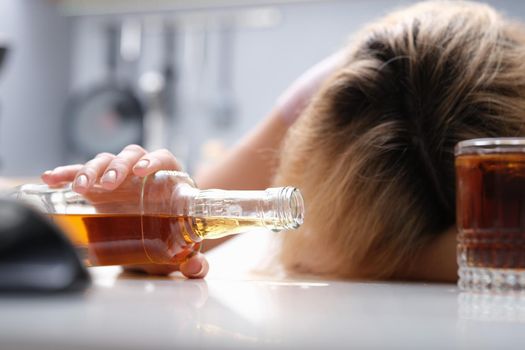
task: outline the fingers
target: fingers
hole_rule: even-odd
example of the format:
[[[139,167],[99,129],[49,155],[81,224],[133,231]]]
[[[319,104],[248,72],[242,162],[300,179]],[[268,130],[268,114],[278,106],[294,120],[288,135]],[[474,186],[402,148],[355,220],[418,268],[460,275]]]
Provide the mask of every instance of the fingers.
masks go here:
[[[46,171],[42,176],[42,180],[49,185],[53,186],[66,182],[73,182],[73,189],[77,192],[82,193],[86,193],[98,182],[104,189],[113,190],[122,184],[131,171],[136,175],[141,177],[149,175],[159,170],[181,170],[181,167],[174,155],[166,149],[162,149],[149,153],[141,147],[137,145],[128,145],[117,156],[110,153],[101,153],[94,158],[83,165],[78,164],[59,167],[51,171]]]
[[[203,253],[198,253],[179,265],[156,264],[138,265],[128,265],[123,268],[127,271],[145,273],[153,275],[167,275],[175,271],[179,271],[188,278],[196,279],[205,277],[209,270],[209,265]]]
[[[146,176],[155,172],[159,170],[181,170],[181,167],[174,155],[166,149],[161,149],[146,154],[140,158],[133,168],[133,174],[140,176]]]
[[[135,164],[147,153],[143,148],[137,145],[128,145],[115,157],[111,161],[107,166],[100,180],[102,187],[109,190],[112,190],[118,187],[126,178]]]
[[[202,253],[197,253],[179,266],[180,271],[188,278],[204,278],[209,270],[209,265],[205,257]]]
[[[73,183],[73,188],[76,192],[83,193],[87,192],[98,180],[107,167],[112,161],[116,156],[110,153],[101,153],[91,160],[84,164],[82,168],[78,170]]]
[[[51,186],[58,185],[65,182],[69,182],[73,181],[77,173],[83,166],[82,164],[76,164],[72,165],[62,166],[56,168],[52,170],[48,170],[41,175],[42,180],[47,184]]]

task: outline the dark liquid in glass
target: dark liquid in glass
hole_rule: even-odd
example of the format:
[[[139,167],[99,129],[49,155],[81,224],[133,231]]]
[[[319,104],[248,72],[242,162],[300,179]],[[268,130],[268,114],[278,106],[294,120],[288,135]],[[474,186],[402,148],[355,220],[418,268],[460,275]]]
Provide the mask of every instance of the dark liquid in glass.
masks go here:
[[[456,158],[457,204],[457,216],[459,232],[458,243],[458,253],[464,257],[467,267],[502,268],[525,268],[525,154],[515,154],[503,154],[461,155]]]

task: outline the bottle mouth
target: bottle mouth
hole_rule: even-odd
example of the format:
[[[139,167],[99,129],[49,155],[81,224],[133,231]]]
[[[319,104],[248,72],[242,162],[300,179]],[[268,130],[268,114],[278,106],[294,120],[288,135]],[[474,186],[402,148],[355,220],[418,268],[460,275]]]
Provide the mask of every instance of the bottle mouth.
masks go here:
[[[290,187],[283,187],[278,196],[279,200],[278,213],[281,220],[282,226],[286,229],[296,229],[302,225],[304,221],[304,201],[301,193],[298,188]]]

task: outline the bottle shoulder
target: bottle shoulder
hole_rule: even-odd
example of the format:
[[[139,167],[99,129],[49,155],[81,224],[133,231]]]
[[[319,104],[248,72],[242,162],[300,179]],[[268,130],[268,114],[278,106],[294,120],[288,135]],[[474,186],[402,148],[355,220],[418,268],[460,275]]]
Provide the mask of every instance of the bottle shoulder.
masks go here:
[[[174,183],[184,183],[196,188],[198,187],[193,179],[188,173],[180,171],[174,170],[160,170],[153,174],[146,177],[147,180],[151,181],[155,181],[159,182],[166,181]]]

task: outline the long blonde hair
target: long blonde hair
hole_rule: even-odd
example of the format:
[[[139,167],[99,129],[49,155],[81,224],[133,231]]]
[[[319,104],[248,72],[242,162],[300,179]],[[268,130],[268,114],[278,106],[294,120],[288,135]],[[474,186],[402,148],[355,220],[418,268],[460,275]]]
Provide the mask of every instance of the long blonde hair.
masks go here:
[[[488,5],[457,1],[421,3],[391,15],[365,29],[349,47],[346,64],[330,78],[292,128],[284,144],[280,166],[275,180],[276,184],[292,184],[302,189],[306,205],[306,222],[300,230],[283,234],[281,261],[288,270],[348,277],[371,278],[390,277],[411,263],[422,247],[455,223],[454,161],[453,148],[458,141],[478,137],[525,135],[525,30],[520,24],[504,19]]]

